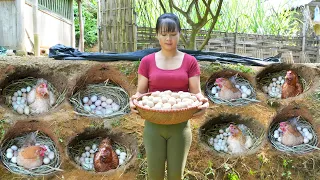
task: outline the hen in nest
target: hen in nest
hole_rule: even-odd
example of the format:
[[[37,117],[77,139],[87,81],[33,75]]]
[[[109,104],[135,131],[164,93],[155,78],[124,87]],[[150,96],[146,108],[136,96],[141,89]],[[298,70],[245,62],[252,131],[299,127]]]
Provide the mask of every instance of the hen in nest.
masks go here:
[[[237,99],[241,98],[241,91],[235,87],[234,83],[232,82],[234,78],[233,76],[231,80],[224,78],[217,78],[215,82],[220,88],[222,90],[218,93],[219,97],[220,98],[226,100]]]
[[[280,123],[280,129],[282,130],[283,134],[282,138],[281,139],[281,143],[287,146],[295,146],[303,143],[304,141],[303,135],[298,131],[297,126],[297,117],[294,117],[287,121],[283,122]]]
[[[229,145],[228,148],[231,152],[233,154],[242,153],[246,151],[253,145],[253,141],[250,135],[246,135],[244,132],[247,127],[241,126],[242,125],[237,126],[232,124],[231,123],[229,127],[231,135],[229,136],[227,141]]]
[[[111,141],[109,138],[106,138],[102,140],[99,146],[99,151],[95,154],[94,159],[94,169],[98,172],[103,172],[107,171],[111,169],[115,169],[117,168],[119,164],[119,160],[117,155],[112,148]]]
[[[284,99],[291,97],[294,97],[302,93],[303,91],[302,85],[299,82],[298,76],[294,71],[290,70],[288,71],[287,72],[285,78],[285,82],[282,87],[282,93],[281,98]]]
[[[56,100],[53,92],[49,90],[48,89],[48,84],[46,80],[42,79],[38,79],[36,86],[27,94],[27,101],[31,110],[31,113],[34,114],[38,114],[46,112],[48,112],[50,108],[55,102],[55,100]]]
[[[36,144],[36,140],[37,132],[34,132],[29,135],[21,149],[19,150],[17,158],[17,164],[28,169],[32,169],[41,166],[43,163],[43,159],[47,150],[45,147],[46,146],[34,145]]]

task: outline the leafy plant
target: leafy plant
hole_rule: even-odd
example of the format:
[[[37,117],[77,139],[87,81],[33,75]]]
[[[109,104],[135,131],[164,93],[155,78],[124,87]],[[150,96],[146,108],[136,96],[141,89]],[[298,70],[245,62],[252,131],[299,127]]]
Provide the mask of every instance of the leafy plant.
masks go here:
[[[244,1],[232,0],[224,0],[222,6],[220,14],[216,24],[214,30],[229,32],[236,32],[236,28],[238,33],[253,33],[273,35],[279,35],[292,36],[298,34],[302,23],[299,19],[301,15],[300,11],[288,8],[284,4],[290,4],[289,0],[284,1],[277,7],[271,6],[267,1],[257,0],[248,0]],[[135,10],[137,17],[137,27],[155,27],[156,19],[163,13],[162,6],[174,13],[179,17],[182,28],[187,29],[192,29],[192,26],[181,12],[176,10],[169,5],[169,1],[163,1],[162,5],[160,1],[142,0],[135,3]],[[190,3],[197,2],[194,0],[188,0],[184,1],[175,1],[182,10],[186,11],[188,8]],[[195,7],[190,12],[190,20],[197,22],[199,20]],[[205,5],[200,0],[198,8],[199,8],[200,12],[205,12]],[[210,30],[210,23],[206,23],[200,30]],[[217,8],[217,4],[212,4],[211,6],[212,10]]]
[[[230,64],[226,65],[226,66],[237,71],[239,71],[245,73],[254,73],[254,71],[251,67],[247,66],[245,66],[242,64]]]
[[[210,38],[210,35],[215,26],[220,13],[223,2],[223,0],[211,1],[213,0],[203,0],[199,1],[195,0],[177,1],[173,0],[163,1],[165,0],[160,0],[157,2],[150,3],[150,0],[142,0],[138,5],[136,9],[138,13],[138,23],[140,22],[144,23],[153,20],[153,27],[155,27],[156,20],[160,14],[170,12],[175,13],[179,17],[181,22],[182,28],[188,28],[191,32],[187,31],[183,31],[180,37],[186,49],[203,49],[206,44]],[[208,33],[202,34],[204,41],[198,46],[196,42],[197,35],[206,25]],[[146,10],[151,13],[148,13],[142,10]],[[152,4],[152,6],[149,5]],[[151,25],[151,23],[148,24]]]
[[[287,179],[292,179],[291,176],[292,173],[291,173],[290,169],[293,167],[292,164],[293,161],[289,159],[290,160],[284,159],[283,158],[283,163],[282,163],[284,170],[284,171],[281,175],[281,176],[286,178]]]
[[[258,159],[260,163],[260,169],[265,163],[266,165],[269,161],[269,160],[265,155],[264,153],[261,153],[257,155]]]
[[[229,173],[228,174],[228,180],[240,180],[239,176],[234,172],[233,171]]]
[[[215,172],[213,168],[211,167],[213,167],[213,163],[210,161],[208,161],[208,166],[205,170],[204,173],[206,178],[211,179],[213,179],[215,175]]]
[[[289,171],[284,172],[281,174],[283,178],[284,177],[287,179],[292,179],[291,176],[291,171],[287,170]]]
[[[251,175],[254,175],[258,172],[251,169],[249,171],[250,176]]]
[[[84,25],[84,42],[86,47],[93,47],[97,42],[97,37],[98,39],[97,32],[97,9],[98,9],[96,1],[90,0],[86,0],[82,2],[82,10]],[[75,18],[74,16],[75,30],[76,38],[77,42],[79,41],[80,33],[79,23],[78,10],[78,6],[76,1],[75,0],[73,6]]]
[[[113,128],[114,127],[117,127],[121,125],[121,119],[119,118],[117,118],[113,120],[111,124]]]

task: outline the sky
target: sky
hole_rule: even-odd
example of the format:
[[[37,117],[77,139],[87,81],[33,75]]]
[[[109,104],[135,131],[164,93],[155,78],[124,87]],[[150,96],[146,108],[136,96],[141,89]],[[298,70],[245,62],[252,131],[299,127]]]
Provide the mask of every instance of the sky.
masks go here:
[[[282,9],[289,9],[297,7],[302,6],[311,2],[313,0],[265,0],[264,5],[267,9],[272,7],[276,12],[280,12],[284,10]]]
[[[265,3],[272,6],[275,9],[282,8],[280,9],[285,8],[293,8],[303,5],[310,3],[313,0],[266,0]]]

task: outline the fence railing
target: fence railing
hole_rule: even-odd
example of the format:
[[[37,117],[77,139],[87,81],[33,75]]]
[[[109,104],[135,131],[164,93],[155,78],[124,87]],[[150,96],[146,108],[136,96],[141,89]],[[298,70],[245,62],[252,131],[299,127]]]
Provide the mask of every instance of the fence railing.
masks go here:
[[[213,31],[211,34],[211,38],[208,42],[203,51],[209,51],[222,52],[233,53],[251,57],[264,58],[274,56],[280,53],[285,54],[290,54],[290,55],[294,62],[299,63],[319,63],[320,61],[319,48],[320,50],[320,40],[316,37],[306,37],[304,52],[302,49],[302,44],[303,38],[301,37],[276,36],[270,35],[245,34],[243,33],[229,33],[225,32]],[[147,48],[159,47],[154,28],[142,27],[138,27],[137,34],[137,46],[138,50],[142,49]],[[207,31],[200,31],[197,35],[196,42],[197,46],[200,46],[204,40]],[[183,34],[189,35],[191,30],[183,30]],[[183,48],[183,44],[181,42],[179,47]]]

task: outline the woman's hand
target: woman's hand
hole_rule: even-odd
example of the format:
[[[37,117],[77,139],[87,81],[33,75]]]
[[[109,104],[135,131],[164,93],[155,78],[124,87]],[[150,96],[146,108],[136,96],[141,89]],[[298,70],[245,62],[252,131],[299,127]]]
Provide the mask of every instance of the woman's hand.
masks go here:
[[[199,94],[196,94],[196,96],[199,100],[201,103],[202,101],[201,105],[197,106],[199,107],[197,108],[201,110],[199,111],[192,116],[194,117],[203,116],[201,115],[205,114],[206,109],[209,107],[209,103],[207,98],[205,98],[201,93],[197,93]]]
[[[137,101],[135,100],[139,97],[140,93],[137,92],[135,95],[131,96],[130,100],[129,104],[130,102],[130,106],[131,112],[138,114],[139,113],[136,108],[136,107],[133,102],[133,101]]]

